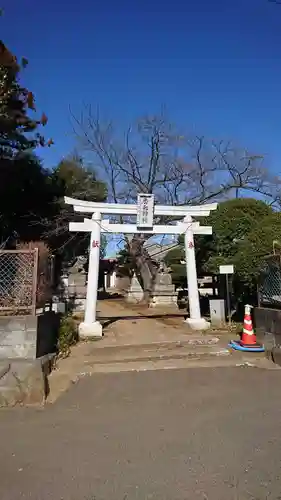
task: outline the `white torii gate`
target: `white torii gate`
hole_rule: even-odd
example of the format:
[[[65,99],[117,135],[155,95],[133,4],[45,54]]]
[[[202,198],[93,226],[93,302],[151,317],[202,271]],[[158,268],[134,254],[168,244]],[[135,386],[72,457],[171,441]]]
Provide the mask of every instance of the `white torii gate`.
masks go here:
[[[81,338],[102,337],[102,325],[96,320],[96,310],[99,270],[100,244],[101,233],[110,233],[133,234],[140,233],[159,234],[185,234],[185,242],[186,264],[190,316],[186,321],[193,330],[200,330],[208,328],[209,324],[201,315],[199,297],[197,277],[194,241],[194,234],[212,234],[212,226],[200,226],[199,222],[193,222],[191,217],[207,216],[217,208],[217,203],[208,204],[199,206],[173,206],[155,205],[153,195],[142,194],[138,195],[138,204],[122,204],[89,202],[73,198],[65,197],[65,203],[73,206],[75,212],[92,214],[91,219],[85,218],[83,222],[69,222],[69,230],[73,232],[91,232],[89,259],[88,280],[84,320],[79,326],[79,334]],[[108,220],[102,220],[102,214],[127,215],[137,215],[137,222],[133,224],[118,224],[112,223]],[[153,225],[153,216],[165,215],[183,217],[183,221],[177,222],[177,225]]]

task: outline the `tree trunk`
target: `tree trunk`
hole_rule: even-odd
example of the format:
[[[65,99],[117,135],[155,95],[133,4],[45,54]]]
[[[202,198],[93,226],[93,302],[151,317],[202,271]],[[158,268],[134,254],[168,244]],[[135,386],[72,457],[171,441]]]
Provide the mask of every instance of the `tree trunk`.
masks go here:
[[[135,236],[132,240],[130,244],[130,252],[133,258],[137,272],[140,277],[141,285],[143,289],[143,303],[148,305],[153,295],[153,291],[155,279],[157,274],[157,267],[153,263],[147,251],[144,246],[145,239],[141,237]]]

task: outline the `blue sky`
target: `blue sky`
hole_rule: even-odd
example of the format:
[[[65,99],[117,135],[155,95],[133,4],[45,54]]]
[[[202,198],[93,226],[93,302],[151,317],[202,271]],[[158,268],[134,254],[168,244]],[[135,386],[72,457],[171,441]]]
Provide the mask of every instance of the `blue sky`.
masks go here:
[[[69,121],[69,105],[78,114],[83,102],[98,106],[104,115],[114,119],[121,127],[144,113],[156,113],[164,103],[173,121],[189,131],[194,130],[215,138],[225,138],[267,156],[269,164],[278,170],[280,151],[281,117],[280,111],[281,77],[281,8],[264,0],[175,0],[168,2],[141,0],[105,0],[101,2],[91,0],[46,2],[31,0],[1,0],[6,14],[1,20],[1,37],[18,56],[27,56],[29,65],[25,72],[24,81],[36,94],[38,109],[46,112],[49,118],[47,135],[54,137],[55,147],[41,153],[48,167],[55,165],[62,156],[70,153],[75,144]]]
[[[101,2],[91,0],[69,1],[1,0],[6,14],[1,20],[1,37],[15,54],[29,58],[29,65],[24,74],[24,82],[35,92],[38,109],[47,113],[49,120],[47,135],[53,137],[55,144],[51,149],[40,151],[47,167],[53,167],[62,156],[71,152],[75,145],[69,118],[69,106],[78,114],[83,102],[98,106],[105,117],[112,118],[122,127],[142,115],[157,113],[164,104],[172,120],[187,131],[193,130],[211,137],[230,139],[258,154],[264,154],[270,167],[278,171],[281,146],[281,7],[264,0],[175,0],[170,2],[142,0],[105,0]]]

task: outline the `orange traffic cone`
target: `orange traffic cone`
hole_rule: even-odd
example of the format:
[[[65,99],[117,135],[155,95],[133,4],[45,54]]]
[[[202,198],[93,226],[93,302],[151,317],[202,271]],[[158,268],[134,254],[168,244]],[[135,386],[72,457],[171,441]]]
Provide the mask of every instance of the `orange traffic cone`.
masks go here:
[[[239,351],[260,352],[264,352],[264,346],[256,342],[256,336],[253,329],[251,314],[251,308],[253,307],[247,304],[245,307],[243,331],[240,341],[231,340],[228,346],[234,349]]]
[[[257,344],[256,340],[256,336],[253,329],[251,314],[251,308],[253,307],[247,304],[245,307],[244,320],[243,331],[240,343],[243,346],[247,346],[252,347],[256,345]]]

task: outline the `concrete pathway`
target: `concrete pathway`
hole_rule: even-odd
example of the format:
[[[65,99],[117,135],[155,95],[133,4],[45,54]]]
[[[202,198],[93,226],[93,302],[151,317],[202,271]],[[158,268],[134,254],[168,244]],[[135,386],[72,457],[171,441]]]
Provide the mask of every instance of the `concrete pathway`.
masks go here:
[[[162,310],[151,309],[145,312],[145,316],[136,309],[132,308],[120,300],[111,299],[98,302],[98,317],[105,325],[104,336],[101,342],[96,345],[102,347],[113,345],[126,345],[149,344],[153,342],[174,341],[185,341],[189,335],[200,336],[192,331],[184,321],[182,313],[178,313],[176,308],[164,311]],[[180,323],[180,328],[177,326],[168,325],[158,320],[154,316],[168,314],[178,316],[182,319]]]
[[[0,484],[1,500],[232,500],[277,500],[281,498],[280,455],[281,434],[280,427],[281,404],[280,395],[280,371],[269,371],[252,368],[230,368],[226,369],[208,369],[137,372],[86,377],[73,387],[56,403],[41,410],[20,408],[0,412],[1,445],[0,450]]]

